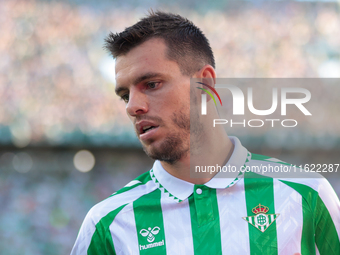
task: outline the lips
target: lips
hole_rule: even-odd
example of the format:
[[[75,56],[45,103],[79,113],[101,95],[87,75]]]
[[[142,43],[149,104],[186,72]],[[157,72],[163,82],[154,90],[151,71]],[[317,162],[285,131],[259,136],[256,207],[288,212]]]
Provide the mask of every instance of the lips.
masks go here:
[[[145,133],[151,130],[152,129],[157,128],[154,126],[147,126],[143,127],[143,133]]]
[[[160,126],[155,123],[151,121],[143,120],[135,124],[138,135],[146,134],[146,133],[150,132],[155,129],[159,127]]]

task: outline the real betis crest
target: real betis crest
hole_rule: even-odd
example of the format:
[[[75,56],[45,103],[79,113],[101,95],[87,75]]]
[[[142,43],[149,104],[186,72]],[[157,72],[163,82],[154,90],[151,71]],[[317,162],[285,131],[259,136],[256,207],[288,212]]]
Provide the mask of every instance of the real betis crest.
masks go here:
[[[252,225],[258,229],[262,232],[263,232],[276,220],[279,215],[280,214],[266,214],[269,210],[269,208],[260,204],[259,205],[253,208],[252,211],[255,215],[256,216],[242,217],[242,218]]]

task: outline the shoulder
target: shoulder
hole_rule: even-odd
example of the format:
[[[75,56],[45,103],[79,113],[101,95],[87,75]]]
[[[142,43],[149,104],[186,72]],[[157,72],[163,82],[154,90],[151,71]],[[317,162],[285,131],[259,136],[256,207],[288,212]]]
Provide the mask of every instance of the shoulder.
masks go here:
[[[249,164],[254,164],[254,165],[263,163],[261,164],[270,163],[276,165],[285,165],[289,166],[292,165],[288,163],[276,158],[263,155],[251,153],[251,157],[249,161]]]
[[[149,171],[148,171],[130,182],[109,197],[92,207],[85,218],[90,218],[95,224],[99,222],[101,218],[107,216],[108,214],[115,215],[127,205],[132,203],[140,197],[151,192],[156,189],[156,186],[152,180]]]
[[[251,158],[247,164],[248,170],[260,176],[272,178],[276,181],[279,181],[286,184],[294,189],[299,189],[303,193],[308,191],[311,191],[322,194],[330,194],[330,192],[335,193],[333,189],[327,180],[321,174],[300,168],[300,167],[283,161],[279,159],[267,156],[256,154],[251,154]]]
[[[289,163],[270,157],[256,154],[252,154],[250,159],[247,165],[250,172],[245,174],[245,177],[255,176],[255,178],[272,178],[274,185],[281,187],[284,185],[300,195],[302,198],[311,209],[316,210],[321,206],[325,206],[333,217],[336,218],[336,221],[340,222],[340,202],[334,190],[328,181],[321,174],[314,172],[306,171]]]
[[[111,223],[115,220],[116,216],[131,204],[139,198],[154,191],[157,187],[151,179],[150,172],[146,172],[129,183],[106,199],[97,204],[90,209],[85,218],[79,232],[74,246],[71,253],[73,255],[85,254],[84,251],[95,250],[94,254],[106,254],[105,251],[107,243],[105,241],[105,237]]]
[[[305,186],[306,189],[312,189],[318,193],[326,193],[331,190],[334,192],[328,181],[319,173],[305,169],[299,167],[290,163],[285,162],[279,159],[267,156],[256,154],[251,154],[251,158],[246,166],[249,166],[249,170],[265,177],[270,177],[277,180],[288,184],[292,183],[291,186]]]

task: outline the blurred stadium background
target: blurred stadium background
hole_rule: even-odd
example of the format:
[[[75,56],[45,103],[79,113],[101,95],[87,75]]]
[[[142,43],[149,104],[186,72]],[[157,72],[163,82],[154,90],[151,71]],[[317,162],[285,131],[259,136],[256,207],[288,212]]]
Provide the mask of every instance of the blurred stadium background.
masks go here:
[[[157,1],[153,0],[133,1],[104,1],[0,0],[0,232],[0,253],[8,255],[50,255],[69,254],[85,214],[94,204],[104,199],[152,166],[152,161],[144,155],[125,114],[124,103],[118,100],[114,94],[114,62],[103,49],[103,40],[109,31],[120,31],[138,20],[150,8],[179,13],[194,21],[209,38],[216,57],[218,77],[310,77],[340,77],[340,19],[338,2],[298,1],[247,1],[243,2],[217,1]],[[315,163],[339,163],[339,142],[340,132],[338,95],[329,91],[315,96],[325,99],[334,98],[330,107],[334,114],[322,116],[322,105],[319,106],[321,116],[319,120],[330,124],[321,134],[318,125],[308,127],[309,131],[302,142],[299,136],[286,137],[284,133],[273,148],[267,142],[268,132],[260,131],[253,137],[242,134],[244,144],[250,151],[277,157],[294,164]],[[339,196],[340,192],[340,173],[327,175]],[[296,141],[293,146],[286,145],[287,138]]]

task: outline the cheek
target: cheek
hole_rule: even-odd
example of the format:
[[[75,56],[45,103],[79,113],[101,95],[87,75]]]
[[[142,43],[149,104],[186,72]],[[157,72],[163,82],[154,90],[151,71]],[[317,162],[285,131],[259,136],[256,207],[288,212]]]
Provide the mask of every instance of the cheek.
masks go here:
[[[135,125],[134,124],[135,119],[134,121],[135,118],[131,116],[126,112],[127,115],[131,123],[133,124],[133,128],[136,129]]]
[[[158,110],[167,111],[171,112],[175,111],[177,107],[181,101],[178,95],[173,91],[171,91],[171,92],[163,94],[155,98],[154,97],[153,104],[157,111]]]
[[[187,84],[183,84],[179,83],[177,86],[175,82],[171,84],[167,84],[167,89],[162,91],[163,92],[156,96],[158,97],[153,98],[153,101],[156,108],[159,108],[155,110],[163,111],[165,115],[160,117],[166,117],[164,112],[170,113],[168,116],[170,116],[176,111],[181,111],[185,113],[190,110],[190,86],[187,86]]]
[[[176,94],[176,92],[172,94],[170,100],[171,98],[171,103],[177,108],[189,107],[190,105],[190,93],[184,93],[184,91],[178,91]]]

